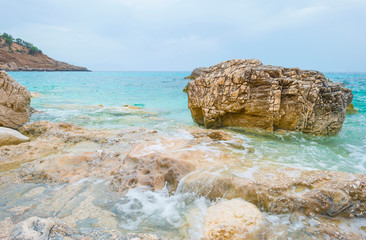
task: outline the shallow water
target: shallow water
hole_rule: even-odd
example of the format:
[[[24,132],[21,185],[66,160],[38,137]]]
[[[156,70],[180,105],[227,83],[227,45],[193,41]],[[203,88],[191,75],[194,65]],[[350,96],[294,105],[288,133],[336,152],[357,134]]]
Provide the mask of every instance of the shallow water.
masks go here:
[[[161,133],[180,138],[191,138],[187,128],[194,125],[187,107],[187,95],[182,91],[188,81],[184,79],[188,72],[10,72],[11,76],[32,91],[41,93],[40,97],[32,99],[32,107],[45,113],[33,114],[31,122],[42,120],[72,122],[89,128],[118,129],[129,127],[144,127],[157,130]],[[183,193],[178,191],[173,195],[169,195],[167,188],[157,192],[147,191],[139,188],[131,190],[124,196],[109,191],[106,181],[95,179],[85,179],[69,187],[62,185],[49,186],[40,184],[25,184],[20,188],[12,186],[2,186],[0,191],[7,193],[0,197],[0,213],[14,214],[8,210],[19,205],[34,206],[40,201],[48,203],[49,212],[45,212],[45,206],[34,207],[26,215],[55,216],[65,219],[86,233],[96,226],[97,216],[91,215],[86,217],[84,221],[76,221],[68,215],[79,216],[72,211],[83,202],[87,209],[91,201],[103,218],[104,226],[123,231],[148,232],[160,233],[171,238],[178,236],[188,239],[198,239],[202,237],[203,217],[208,207],[213,204],[210,200],[197,196],[193,193]],[[224,152],[239,160],[234,163],[218,165],[207,170],[212,174],[231,175],[251,178],[260,167],[266,165],[287,166],[304,169],[334,170],[366,174],[366,74],[342,73],[327,73],[327,77],[336,82],[344,82],[354,93],[354,106],[360,113],[347,116],[342,130],[337,136],[316,137],[298,133],[269,133],[251,132],[240,129],[226,129],[225,131],[237,138],[241,139],[241,143],[233,142],[222,142],[220,146],[202,144],[195,147],[204,149],[208,152]],[[305,239],[314,238],[303,230],[315,224],[311,218],[294,214],[277,215],[265,213],[265,221],[268,228],[278,232],[277,238],[294,238],[301,236]],[[363,219],[359,220],[342,220],[344,231],[357,231],[365,224]],[[31,194],[27,194],[34,188],[39,190]],[[290,229],[282,229],[284,225],[290,225]],[[64,202],[62,209],[55,207]],[[139,109],[124,106],[126,105],[138,107]]]
[[[165,133],[176,135],[184,134],[183,128],[193,124],[187,104],[187,95],[182,91],[188,81],[184,79],[188,72],[13,72],[9,74],[30,90],[41,93],[41,97],[32,99],[32,106],[46,114],[36,114],[32,117],[32,121],[43,120],[72,122],[85,126],[95,128],[109,128],[118,129],[133,126],[140,126],[156,129]],[[251,147],[255,148],[255,153],[245,156],[262,162],[262,159],[293,166],[326,170],[335,170],[366,174],[366,74],[360,73],[327,73],[327,77],[336,82],[344,82],[354,93],[353,105],[361,112],[357,114],[347,115],[342,131],[336,136],[328,137],[314,137],[305,135],[301,133],[269,134],[258,134],[241,131],[232,132],[243,139],[245,147]],[[124,105],[139,106],[138,110],[123,107]]]

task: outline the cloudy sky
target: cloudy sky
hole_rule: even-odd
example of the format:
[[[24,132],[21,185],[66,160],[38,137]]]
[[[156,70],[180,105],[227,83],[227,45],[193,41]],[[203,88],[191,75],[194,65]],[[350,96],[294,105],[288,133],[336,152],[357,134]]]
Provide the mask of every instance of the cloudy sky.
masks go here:
[[[126,71],[177,70],[188,71],[199,66],[209,66],[225,60],[236,58],[258,58],[265,64],[288,66],[327,71],[351,71],[366,72],[366,0],[198,0],[12,0],[0,0],[2,8],[0,19],[0,32],[6,32],[32,43],[52,58],[74,64],[84,66],[96,71],[108,71],[113,70]]]

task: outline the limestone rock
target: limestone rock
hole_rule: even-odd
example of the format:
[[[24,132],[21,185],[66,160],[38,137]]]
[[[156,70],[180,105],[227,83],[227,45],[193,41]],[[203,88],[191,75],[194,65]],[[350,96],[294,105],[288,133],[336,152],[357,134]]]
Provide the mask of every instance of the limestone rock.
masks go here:
[[[0,128],[0,146],[9,145],[14,145],[27,141],[29,141],[29,138],[23,135],[17,131],[12,129],[1,127]]]
[[[308,171],[288,168],[284,170],[267,168],[260,169],[252,178],[242,177],[229,177],[219,176],[205,172],[198,171],[186,177],[180,187],[180,192],[194,192],[200,195],[214,200],[223,198],[227,199],[231,199],[239,197],[256,205],[265,211],[281,214],[296,212],[301,212],[311,216],[315,214],[331,217],[337,216],[350,218],[357,217],[366,217],[366,176],[361,174],[356,175],[348,173],[316,170],[312,170]]]
[[[30,94],[28,90],[23,86],[18,83],[4,71],[0,71],[0,126],[12,128],[16,129],[20,127],[29,121],[30,109]]]
[[[176,155],[170,153],[183,144],[185,144],[179,141],[170,141],[162,138],[163,146],[169,146],[170,144],[171,149],[165,150],[159,149],[159,144],[155,142],[145,142],[134,146],[124,160],[120,170],[115,173],[113,181],[111,183],[112,190],[123,192],[131,188],[142,186],[147,186],[154,190],[161,190],[166,183],[173,190],[177,188],[180,179],[195,169],[194,163],[189,161],[191,154],[188,152],[176,152]]]
[[[257,231],[258,231],[263,220],[263,216],[259,210],[256,206],[239,198],[234,199],[222,201],[215,205],[208,208],[208,211],[204,221],[204,228],[203,230],[205,238],[209,240],[212,239],[253,239]]]
[[[166,184],[171,193],[176,190],[181,179],[194,170],[207,167],[211,167],[216,165],[233,161],[232,156],[224,153],[219,153],[215,150],[211,151],[204,149],[200,149],[199,144],[205,145],[214,143],[213,139],[207,138],[180,139],[162,138],[152,141],[146,141],[133,146],[121,165],[119,170],[114,173],[114,178],[111,183],[110,186],[113,191],[125,192],[129,189],[136,187],[147,187],[153,190],[161,190]]]
[[[355,109],[353,104],[352,103],[348,105],[346,109],[346,114],[356,114],[360,112],[356,109]]]
[[[38,98],[42,95],[40,93],[36,92],[30,92],[31,98]]]
[[[37,217],[31,217],[17,224],[10,235],[9,239],[18,240],[42,240],[49,239],[49,236],[52,229],[56,224],[54,220],[50,218],[49,219],[45,219]]]
[[[207,70],[207,68],[203,67],[199,67],[201,68],[197,68],[193,70],[190,76],[185,77],[185,79],[195,79],[200,76],[203,72]]]
[[[269,131],[274,131],[280,129],[292,131],[297,131],[317,135],[335,134],[341,130],[345,117],[345,109],[352,102],[353,96],[352,92],[342,84],[330,82],[322,73],[315,71],[301,70],[297,68],[287,68],[275,66],[264,65],[257,59],[240,60],[236,59],[220,63],[210,67],[204,71],[193,81],[189,82],[185,90],[188,95],[188,104],[192,117],[195,122],[208,128],[214,128],[232,126],[263,129]]]

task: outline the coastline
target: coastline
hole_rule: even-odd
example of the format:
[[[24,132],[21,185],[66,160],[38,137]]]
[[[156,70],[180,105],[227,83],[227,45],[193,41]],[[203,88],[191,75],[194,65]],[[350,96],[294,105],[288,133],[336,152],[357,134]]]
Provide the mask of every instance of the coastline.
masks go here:
[[[184,73],[121,73],[91,72],[91,76],[65,76],[61,73],[39,74],[34,79],[25,72],[13,72],[15,79],[32,91],[41,92],[40,96],[32,100],[33,107],[45,113],[35,113],[30,122],[19,131],[30,138],[29,142],[1,147],[1,187],[5,194],[0,202],[11,200],[11,204],[0,209],[4,217],[0,221],[10,229],[19,224],[40,221],[62,229],[72,228],[74,232],[65,229],[59,234],[71,234],[74,238],[85,236],[123,236],[126,231],[132,234],[142,231],[152,239],[200,239],[203,235],[204,218],[208,209],[221,201],[240,197],[256,205],[263,214],[263,228],[261,232],[263,238],[280,237],[294,237],[300,234],[320,237],[358,239],[365,236],[362,222],[365,169],[354,164],[363,159],[362,137],[359,133],[364,126],[357,123],[364,118],[363,113],[347,116],[345,125],[339,136],[327,137],[316,137],[298,133],[250,133],[228,129],[208,130],[195,126],[186,107],[186,95],[177,91],[185,87]],[[355,95],[356,108],[363,110],[362,95]],[[105,84],[98,84],[98,79],[105,79]],[[35,215],[40,219],[27,219]],[[153,214],[147,209],[154,209]],[[47,122],[38,120],[52,120]]]

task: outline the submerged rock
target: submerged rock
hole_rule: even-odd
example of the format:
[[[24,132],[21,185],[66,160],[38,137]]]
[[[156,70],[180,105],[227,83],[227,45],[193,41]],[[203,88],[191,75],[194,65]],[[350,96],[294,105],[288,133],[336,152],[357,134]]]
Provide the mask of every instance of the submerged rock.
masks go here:
[[[0,71],[0,126],[12,128],[16,129],[20,127],[29,121],[30,109],[30,94],[28,90],[23,86],[18,83],[4,71]]]
[[[216,155],[212,153],[192,147],[198,143],[194,140],[162,138],[156,141],[148,141],[135,145],[124,160],[119,170],[114,173],[114,178],[111,184],[111,190],[124,192],[131,188],[143,186],[150,188],[152,190],[161,190],[166,184],[170,191],[175,191],[181,179],[189,173],[204,166],[215,165],[211,160],[215,158],[218,159],[222,158],[221,162],[225,157],[221,154]],[[212,141],[209,138],[204,140]]]
[[[342,84],[329,81],[322,73],[315,71],[301,70],[297,68],[287,68],[268,65],[263,65],[258,59],[248,59],[246,60],[230,60],[210,67],[204,71],[193,81],[189,82],[185,90],[188,95],[188,104],[192,117],[195,122],[208,128],[214,128],[232,126],[263,129],[269,131],[280,129],[292,131],[297,131],[317,135],[335,134],[341,130],[345,117],[345,109],[352,101],[353,95],[351,91]]]
[[[135,239],[144,240],[159,240],[166,239],[152,234],[136,233],[125,233],[113,230],[96,228],[91,230],[91,232],[87,234],[82,232],[78,229],[69,226],[59,219],[57,218],[49,218],[31,217],[24,220],[15,225],[10,234],[8,240],[42,240],[55,239],[59,240],[68,239],[76,239],[80,240],[89,239],[114,239],[137,240]]]
[[[356,109],[355,109],[353,104],[352,103],[348,105],[346,109],[346,114],[356,114],[360,112]]]
[[[30,92],[31,99],[32,98],[37,98],[41,97],[41,94],[37,92]]]
[[[24,142],[29,141],[29,138],[23,135],[17,131],[9,128],[0,127],[0,147],[6,145],[15,145]]]
[[[207,214],[204,221],[204,228],[203,230],[205,238],[209,240],[218,239],[224,240],[225,239],[253,239],[258,231],[263,220],[263,216],[259,210],[256,206],[239,198],[229,200],[224,200],[215,205],[208,208]]]
[[[277,213],[285,213],[302,212],[311,216],[317,214],[332,217],[339,216],[352,218],[355,217],[366,217],[366,177],[361,174],[355,175],[350,173],[315,170],[310,171],[288,168],[284,170],[270,168],[259,168],[252,178],[242,177],[231,177],[219,176],[205,172],[196,172],[186,177],[180,186],[180,192],[194,192],[198,194],[214,200],[223,198],[227,199],[231,199],[239,197],[254,204],[262,209],[266,211]]]

